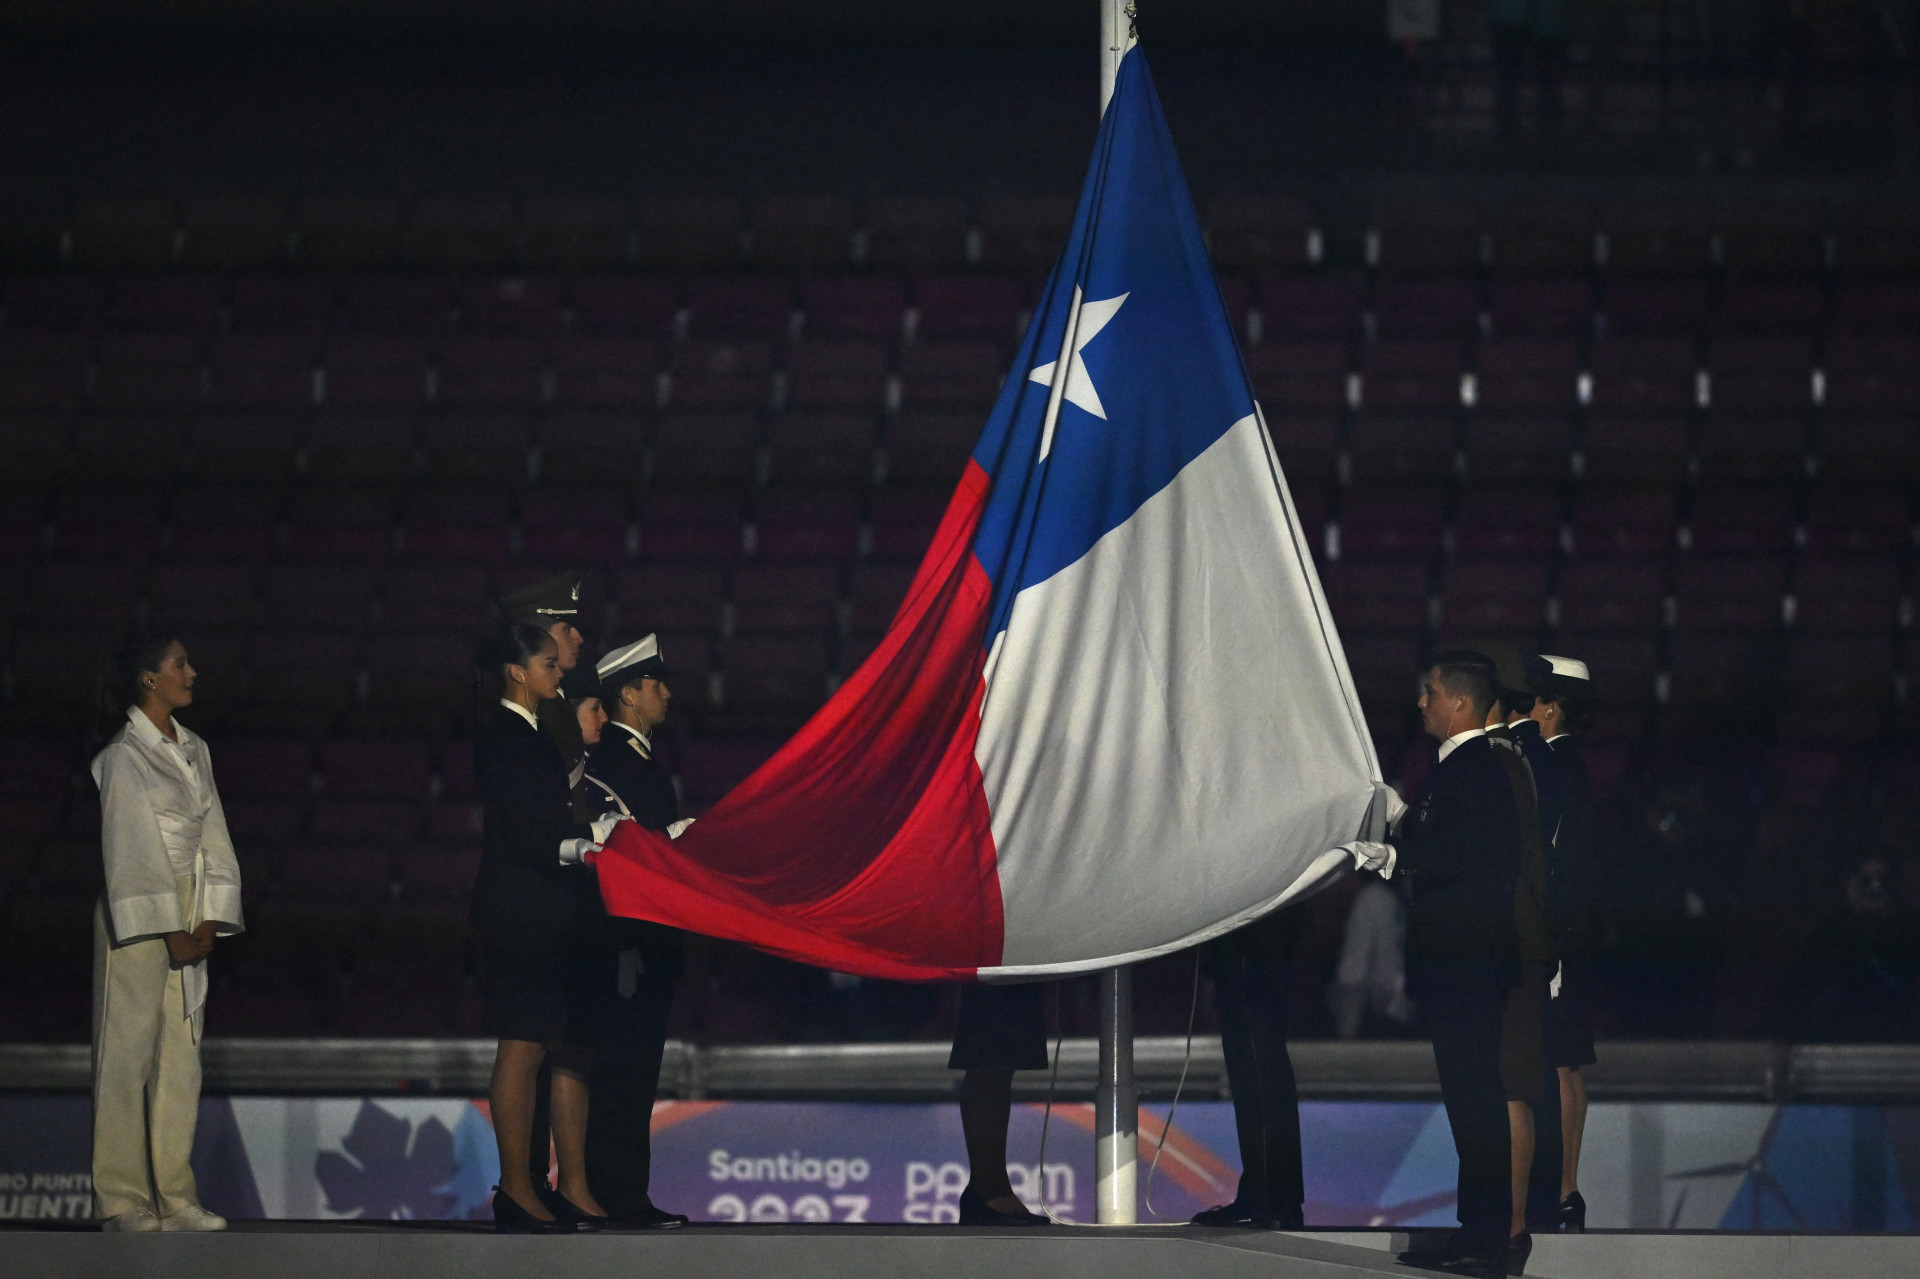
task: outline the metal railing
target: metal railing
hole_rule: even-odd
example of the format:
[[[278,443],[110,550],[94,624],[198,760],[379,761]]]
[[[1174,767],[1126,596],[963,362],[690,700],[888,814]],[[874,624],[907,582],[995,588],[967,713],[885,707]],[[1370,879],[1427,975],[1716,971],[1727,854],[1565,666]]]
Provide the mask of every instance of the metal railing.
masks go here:
[[[1598,1063],[1585,1071],[1591,1096],[1616,1100],[1920,1102],[1920,1045],[1790,1045],[1766,1042],[1621,1041],[1601,1044]],[[942,1042],[701,1047],[673,1040],[668,1044],[661,1080],[661,1095],[689,1099],[940,1100],[954,1097],[959,1075],[946,1067],[948,1045]],[[478,1095],[485,1091],[496,1045],[489,1040],[212,1038],[203,1045],[204,1088],[211,1094],[406,1094]],[[1433,1099],[1439,1096],[1430,1047],[1421,1041],[1307,1041],[1289,1047],[1304,1099]],[[89,1086],[89,1048],[83,1044],[0,1044],[0,1091],[85,1091]],[[1170,1098],[1182,1071],[1185,1042],[1181,1037],[1142,1037],[1135,1041],[1135,1077],[1143,1100]],[[1097,1045],[1093,1039],[1067,1039],[1061,1045],[1055,1097],[1069,1101],[1092,1100],[1097,1069]],[[1193,1100],[1229,1096],[1219,1039],[1196,1036],[1184,1096]],[[1048,1094],[1049,1071],[1016,1075],[1016,1095],[1032,1100]]]

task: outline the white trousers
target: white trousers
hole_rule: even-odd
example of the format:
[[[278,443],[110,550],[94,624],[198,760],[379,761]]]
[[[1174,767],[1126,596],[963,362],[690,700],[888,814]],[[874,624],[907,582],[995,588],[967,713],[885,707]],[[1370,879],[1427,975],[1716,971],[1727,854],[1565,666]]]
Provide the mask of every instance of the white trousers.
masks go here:
[[[165,941],[155,936],[115,945],[103,901],[96,911],[94,932],[93,1073],[94,1122],[92,1168],[95,1215],[105,1219],[142,1206],[164,1219],[198,1203],[197,1186],[190,1162],[202,1081],[196,1021],[186,1018],[182,977],[171,962]],[[192,877],[176,878],[185,908],[192,902]]]

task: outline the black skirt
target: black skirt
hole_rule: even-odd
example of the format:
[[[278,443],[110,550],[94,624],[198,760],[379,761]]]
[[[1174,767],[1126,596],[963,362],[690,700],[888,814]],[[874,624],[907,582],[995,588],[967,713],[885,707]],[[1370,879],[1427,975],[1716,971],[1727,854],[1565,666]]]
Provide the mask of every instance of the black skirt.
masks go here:
[[[1532,1103],[1541,1099],[1547,1065],[1544,1046],[1544,1025],[1548,989],[1553,969],[1551,964],[1528,962],[1522,964],[1521,982],[1510,989],[1503,1017],[1500,1068],[1506,1100]]]
[[[1038,982],[1009,985],[966,985],[961,988],[955,1036],[948,1064],[950,1069],[966,1070],[977,1066],[1029,1071],[1049,1067],[1044,1000],[1045,985]]]
[[[1587,968],[1577,965],[1567,965],[1563,967],[1560,994],[1549,1001],[1546,1012],[1545,1043],[1548,1064],[1557,1068],[1577,1069],[1597,1062],[1594,1032],[1594,1010]]]
[[[589,1040],[591,1012],[599,974],[595,964],[606,959],[586,945],[539,946],[489,939],[485,947],[485,977],[482,994],[482,1027],[488,1037],[553,1045],[585,1045]]]

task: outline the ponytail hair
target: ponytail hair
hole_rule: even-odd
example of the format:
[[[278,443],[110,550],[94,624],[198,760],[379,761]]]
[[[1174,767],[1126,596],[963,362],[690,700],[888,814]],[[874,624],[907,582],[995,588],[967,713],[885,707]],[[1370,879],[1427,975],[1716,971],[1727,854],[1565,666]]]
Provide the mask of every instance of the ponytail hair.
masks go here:
[[[94,722],[90,739],[90,747],[95,750],[105,745],[125,721],[127,710],[141,701],[143,676],[156,672],[180,636],[170,630],[135,630],[124,636],[109,655],[96,685]]]
[[[526,666],[545,648],[555,642],[548,630],[531,621],[522,619],[505,623],[482,639],[476,650],[474,665],[476,724],[484,725],[490,717],[493,709],[506,695],[504,667],[511,665]]]

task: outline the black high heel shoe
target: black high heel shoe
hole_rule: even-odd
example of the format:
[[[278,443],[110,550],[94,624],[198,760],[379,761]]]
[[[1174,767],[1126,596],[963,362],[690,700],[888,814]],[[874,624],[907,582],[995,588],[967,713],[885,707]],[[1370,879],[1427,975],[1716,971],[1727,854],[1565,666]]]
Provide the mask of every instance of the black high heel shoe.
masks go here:
[[[609,1224],[609,1217],[590,1213],[574,1204],[548,1182],[543,1180],[535,1182],[535,1195],[558,1222],[569,1223],[579,1232],[590,1232],[606,1228]]]
[[[1562,1233],[1584,1233],[1586,1228],[1586,1219],[1587,1205],[1580,1192],[1574,1191],[1561,1201],[1557,1219],[1557,1230]]]
[[[493,1189],[492,1209],[497,1233],[513,1234],[550,1234],[573,1233],[576,1229],[575,1224],[557,1219],[550,1221],[540,1219],[516,1202],[496,1185]]]
[[[1006,1226],[1021,1227],[1044,1226],[1050,1223],[1050,1218],[1023,1209],[1017,1214],[995,1209],[977,1195],[970,1184],[963,1190],[959,1200],[959,1224],[963,1226]]]

